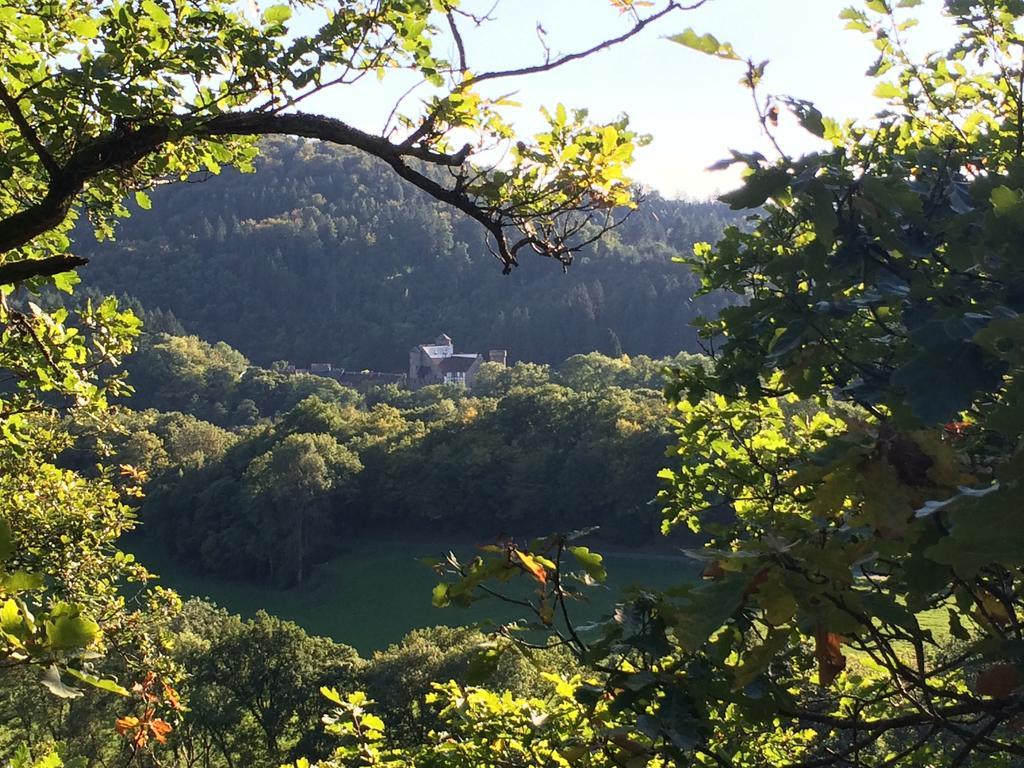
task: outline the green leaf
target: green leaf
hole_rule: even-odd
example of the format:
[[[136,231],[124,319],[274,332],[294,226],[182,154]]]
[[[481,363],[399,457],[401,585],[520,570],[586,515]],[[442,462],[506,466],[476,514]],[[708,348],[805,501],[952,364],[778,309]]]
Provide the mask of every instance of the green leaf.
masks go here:
[[[1011,570],[1021,567],[1024,562],[1024,537],[1011,535],[1006,532],[1018,530],[1022,498],[1019,490],[997,492],[964,500],[948,513],[950,533],[925,550],[925,556],[938,563],[949,566],[960,575],[970,578],[991,563],[998,563]]]
[[[81,279],[76,271],[69,271],[56,274],[52,278],[54,285],[58,290],[69,294],[73,293],[74,286],[80,283]]]
[[[748,580],[741,578],[727,578],[720,581],[704,583],[686,593],[686,602],[674,626],[675,636],[686,651],[697,651],[736,611],[741,606]]]
[[[796,600],[792,593],[778,576],[766,579],[758,588],[756,594],[757,602],[764,612],[765,622],[774,627],[778,627],[790,621],[796,614],[798,607]]]
[[[570,553],[580,564],[588,575],[597,582],[603,583],[607,577],[607,571],[603,563],[603,555],[593,552],[589,548],[582,546],[575,546],[567,548]]]
[[[319,689],[321,694],[330,701],[338,706],[342,706],[344,703],[340,694],[335,688],[324,686]]]
[[[152,200],[146,192],[140,190],[135,192],[135,200],[139,207],[145,210],[150,210],[152,207]]]
[[[81,39],[90,40],[98,35],[99,31],[99,25],[94,19],[84,16],[71,20],[67,26],[68,30],[77,37]]]
[[[80,650],[91,644],[100,634],[99,625],[91,619],[83,615],[76,609],[66,604],[61,604],[46,622],[46,630],[47,638],[52,648],[56,650]]]
[[[904,605],[895,600],[891,595],[883,593],[866,593],[861,596],[871,616],[887,624],[901,627],[906,630],[914,637],[922,637],[922,631],[917,616]]]
[[[45,34],[46,28],[41,18],[35,15],[29,14],[22,14],[17,17],[17,25],[21,30],[21,34],[26,40],[33,41],[40,40]]]
[[[777,329],[768,347],[769,356],[773,359],[781,358],[799,348],[807,331],[808,327],[802,319],[798,319],[788,326]]]
[[[1021,201],[1019,193],[1004,185],[1002,185],[993,189],[990,196],[990,201],[996,214],[1002,216],[1007,214],[1017,207]]]
[[[20,638],[24,637],[24,628],[25,624],[23,615],[16,600],[12,599],[7,599],[0,608],[0,632],[2,632]]]
[[[999,373],[986,367],[981,349],[973,343],[959,343],[947,337],[939,343],[927,345],[893,373],[890,380],[892,384],[903,391],[904,399],[916,417],[926,424],[940,424],[952,420],[969,405],[975,393],[993,384]],[[957,371],[957,376],[949,376],[948,371]]]
[[[23,591],[38,589],[43,585],[44,581],[42,575],[38,574],[31,574],[23,570],[19,570],[12,573],[4,575],[0,580],[0,585],[7,592],[11,594]]]
[[[825,132],[824,118],[822,113],[809,101],[787,97],[782,99],[788,107],[798,119],[801,126],[806,130],[819,138],[824,136]]]
[[[878,84],[874,90],[873,95],[879,98],[888,99],[901,97],[903,93],[900,88],[893,84],[884,82]]]
[[[288,21],[292,15],[292,11],[291,7],[285,4],[276,4],[265,9],[262,15],[262,19],[265,24],[272,25],[282,24]]]
[[[171,19],[167,12],[154,0],[143,0],[141,7],[145,14],[155,23],[162,28],[167,28],[171,26]]]
[[[817,186],[812,194],[814,206],[813,215],[815,236],[825,248],[831,248],[835,240],[835,232],[839,224],[835,209],[835,202],[829,190],[823,186]]]
[[[764,642],[754,647],[743,655],[741,664],[735,669],[733,689],[738,691],[744,689],[762,674],[788,643],[788,633],[772,630]]]
[[[730,44],[721,42],[714,36],[710,34],[700,35],[691,28],[687,28],[684,32],[668,37],[668,40],[703,53],[725,59],[738,60],[739,58]]]
[[[130,692],[122,686],[112,679],[102,678],[89,673],[71,668],[66,668],[64,671],[69,675],[95,688],[123,696],[129,696]]]
[[[485,642],[477,646],[466,670],[466,681],[476,686],[484,683],[494,676],[502,657],[509,647],[508,643]]]
[[[782,192],[788,188],[790,178],[787,172],[782,168],[775,167],[755,172],[746,178],[744,186],[734,191],[720,196],[719,200],[729,205],[730,209],[737,210],[750,209],[760,207],[770,198]]]
[[[432,604],[436,607],[442,608],[448,606],[450,602],[449,595],[449,585],[445,583],[439,583],[432,589]]]
[[[951,636],[959,640],[966,641],[970,640],[971,636],[970,632],[964,627],[961,621],[960,614],[952,608],[948,608],[948,627]]]

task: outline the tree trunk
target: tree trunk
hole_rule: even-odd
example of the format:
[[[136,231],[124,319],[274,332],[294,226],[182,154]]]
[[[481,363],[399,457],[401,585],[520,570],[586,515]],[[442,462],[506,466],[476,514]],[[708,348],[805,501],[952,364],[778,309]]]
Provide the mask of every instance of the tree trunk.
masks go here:
[[[305,511],[302,507],[299,513],[297,536],[298,534],[297,569],[296,585],[302,586],[304,573],[304,533]]]

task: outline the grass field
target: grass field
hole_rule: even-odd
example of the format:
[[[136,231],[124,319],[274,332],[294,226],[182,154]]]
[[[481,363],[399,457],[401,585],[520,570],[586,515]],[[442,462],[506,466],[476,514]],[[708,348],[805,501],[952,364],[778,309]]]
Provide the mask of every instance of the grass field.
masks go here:
[[[452,546],[450,539],[431,541],[363,540],[353,549],[319,567],[309,585],[300,590],[277,590],[250,584],[189,575],[145,550],[139,552],[140,558],[161,576],[161,582],[185,595],[207,598],[230,611],[249,617],[260,609],[297,623],[313,634],[322,635],[353,646],[364,656],[398,641],[411,629],[442,624],[454,626],[485,622],[504,622],[523,617],[523,611],[489,600],[464,608],[437,609],[431,605],[431,590],[438,581],[433,571],[419,562],[419,558],[440,556]],[[605,555],[609,575],[607,587],[591,590],[591,601],[573,606],[572,619],[578,623],[598,618],[610,610],[623,590],[638,583],[656,589],[677,585],[691,578],[695,571],[694,562],[683,557],[639,553]],[[949,641],[948,624],[945,611],[937,610],[920,615],[922,626],[933,631],[936,642],[942,645]],[[472,544],[456,548],[456,553],[467,560],[474,552]]]
[[[300,590],[277,590],[241,583],[187,575],[145,550],[139,552],[140,559],[161,575],[161,582],[187,596],[206,597],[226,609],[247,617],[261,609],[299,624],[312,634],[327,636],[352,646],[365,656],[398,641],[412,628],[437,625],[462,625],[486,621],[507,621],[521,617],[523,613],[489,600],[466,609],[455,608],[437,609],[431,605],[431,590],[437,582],[436,575],[417,558],[442,555],[452,545],[452,541],[418,542],[375,541],[371,540],[321,566],[313,577],[311,585]],[[667,587],[685,581],[693,572],[693,561],[661,555],[606,555],[609,576],[607,589],[595,589],[590,604],[581,604],[572,612],[575,622],[596,619],[611,608],[622,589],[639,582],[650,587]],[[455,549],[458,555],[468,557],[474,552],[471,545]]]

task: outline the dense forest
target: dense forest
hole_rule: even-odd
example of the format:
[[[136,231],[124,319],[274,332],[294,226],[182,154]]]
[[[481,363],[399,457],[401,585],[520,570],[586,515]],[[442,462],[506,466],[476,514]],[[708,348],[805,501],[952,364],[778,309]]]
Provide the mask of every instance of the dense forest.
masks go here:
[[[91,432],[67,460],[85,469],[94,459],[95,447],[102,444],[116,462],[147,478],[141,509],[145,535],[182,566],[230,577],[288,586],[301,583],[312,567],[362,535],[409,535],[428,530],[492,540],[515,533],[520,537],[545,533],[554,525],[565,531],[597,526],[598,535],[621,544],[652,543],[660,526],[657,510],[652,504],[669,439],[662,393],[665,367],[693,362],[689,354],[658,361],[644,356],[611,358],[597,353],[574,355],[557,366],[521,362],[509,367],[484,363],[472,392],[458,385],[433,385],[412,392],[394,385],[366,387],[363,393],[323,377],[262,369],[222,342],[213,346],[196,338],[160,334],[148,337],[127,364],[138,393],[99,439]]]
[[[654,194],[625,223],[576,257],[575,267],[563,275],[560,263],[533,256],[506,277],[488,252],[478,225],[405,184],[382,164],[352,150],[293,140],[265,141],[255,175],[228,170],[197,183],[154,190],[152,197],[159,214],[139,210],[119,227],[116,241],[95,244],[83,232],[78,250],[93,261],[81,274],[86,284],[107,292],[134,297],[151,312],[170,312],[188,332],[212,341],[223,340],[261,365],[284,359],[302,367],[321,360],[354,370],[404,371],[408,349],[445,331],[466,351],[506,348],[514,360],[557,363],[575,353],[596,350],[610,355],[645,354],[659,357],[697,348],[691,323],[698,314],[713,314],[721,300],[693,298],[700,284],[687,268],[671,261],[699,241],[714,240],[734,216],[721,204],[667,201]]]

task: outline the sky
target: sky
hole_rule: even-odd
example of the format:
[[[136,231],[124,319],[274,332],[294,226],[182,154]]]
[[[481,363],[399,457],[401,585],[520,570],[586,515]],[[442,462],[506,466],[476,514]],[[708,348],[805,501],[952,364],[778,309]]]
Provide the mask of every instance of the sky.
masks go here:
[[[707,198],[737,185],[736,172],[708,172],[704,169],[733,150],[770,152],[754,113],[749,91],[739,85],[744,64],[710,58],[665,39],[690,27],[732,43],[740,56],[769,61],[762,91],[812,100],[828,117],[868,119],[884,105],[872,96],[875,82],[863,74],[876,56],[870,37],[845,29],[839,11],[861,0],[709,0],[700,9],[672,14],[627,43],[551,72],[503,82],[490,93],[514,91],[520,106],[506,115],[521,132],[540,128],[539,107],[563,103],[568,107],[587,107],[595,120],[608,120],[626,112],[634,128],[653,137],[652,143],[638,152],[632,177],[668,197]],[[574,51],[624,31],[629,25],[605,0],[500,0],[495,21],[465,38],[472,68],[477,71],[534,63],[544,58],[536,23],[544,27],[548,44],[554,53]],[[371,78],[352,89],[312,99],[304,106],[345,119],[366,130],[380,132],[394,101],[409,85],[399,78],[379,83]],[[939,0],[927,0],[913,12],[922,23],[907,34],[914,50],[920,53],[946,48],[953,38]],[[779,134],[788,153],[797,153],[814,147],[813,139],[784,119]],[[489,8],[494,0],[462,0],[464,8]],[[406,110],[415,114],[416,96],[411,97]]]

